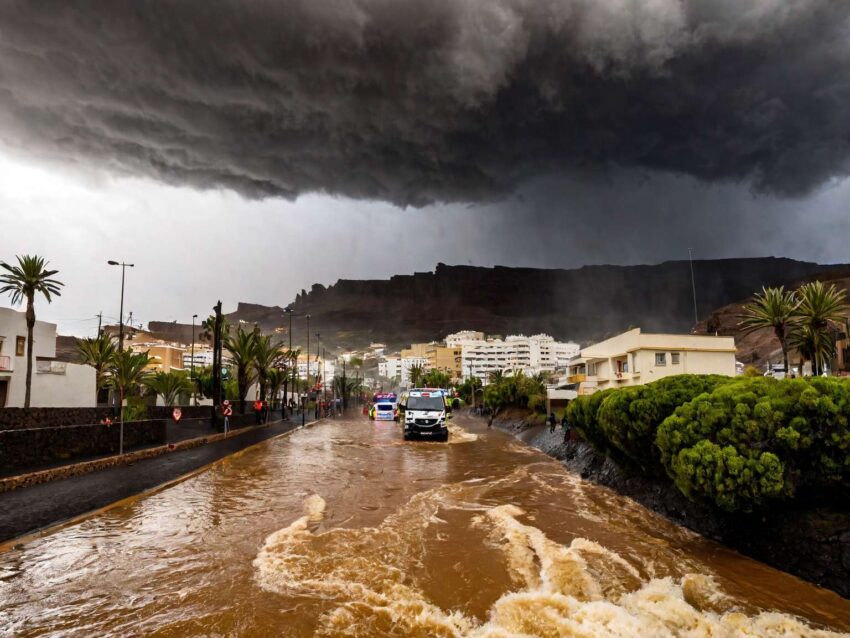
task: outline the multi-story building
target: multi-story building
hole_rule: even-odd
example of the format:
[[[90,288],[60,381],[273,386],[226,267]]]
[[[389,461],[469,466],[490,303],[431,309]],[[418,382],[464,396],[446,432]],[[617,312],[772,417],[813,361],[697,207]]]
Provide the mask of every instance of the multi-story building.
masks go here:
[[[187,370],[191,369],[194,362],[194,368],[198,369],[206,367],[211,367],[213,364],[213,349],[206,347],[198,347],[196,344],[194,354],[191,349],[183,353],[183,368]]]
[[[397,356],[393,357],[390,357],[383,359],[378,362],[378,376],[389,379],[395,379],[400,376],[401,368],[401,358]]]
[[[636,328],[581,350],[580,356],[570,362],[567,383],[581,394],[591,394],[596,391],[614,387],[645,384],[674,374],[717,374],[731,376],[736,374],[736,349],[733,337],[724,337],[684,334],[646,334]]]
[[[158,372],[184,371],[184,357],[186,350],[182,347],[175,345],[162,342],[158,342],[140,343],[134,342],[131,344],[125,344],[125,346],[137,352],[147,352],[151,362],[146,366],[150,370]]]
[[[462,376],[462,348],[459,346],[445,346],[438,344],[429,344],[428,349],[424,352],[427,359],[426,370],[437,370],[449,374],[453,381],[459,381]]]
[[[475,341],[483,341],[485,337],[484,333],[479,331],[466,330],[447,335],[444,341],[447,347],[452,347],[460,345],[464,342]]]
[[[526,374],[536,374],[540,372],[553,372],[558,369],[565,369],[570,359],[579,353],[581,347],[571,342],[558,342],[549,335],[539,334],[528,337],[523,335],[511,335],[503,339],[492,338],[482,339],[452,339],[452,343],[461,348],[461,373],[463,377],[478,376],[486,385],[491,374],[497,372],[513,374],[521,371]]]
[[[79,364],[73,357],[57,356],[57,337],[55,324],[36,320],[33,332],[31,407],[94,407],[97,402],[95,372],[92,367]],[[25,313],[0,307],[0,407],[22,407],[25,399],[27,358],[27,330]]]

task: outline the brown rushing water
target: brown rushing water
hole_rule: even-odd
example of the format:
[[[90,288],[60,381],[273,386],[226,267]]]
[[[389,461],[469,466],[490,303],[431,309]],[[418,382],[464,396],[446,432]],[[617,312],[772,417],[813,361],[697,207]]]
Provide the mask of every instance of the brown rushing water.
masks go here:
[[[376,424],[359,417],[320,425],[256,446],[174,486],[11,547],[0,553],[0,634],[19,636],[309,636],[313,635],[396,636],[819,636],[850,630],[850,601],[736,554],[679,527],[608,490],[582,481],[556,462],[500,432],[458,417],[449,443],[403,443],[395,423]]]

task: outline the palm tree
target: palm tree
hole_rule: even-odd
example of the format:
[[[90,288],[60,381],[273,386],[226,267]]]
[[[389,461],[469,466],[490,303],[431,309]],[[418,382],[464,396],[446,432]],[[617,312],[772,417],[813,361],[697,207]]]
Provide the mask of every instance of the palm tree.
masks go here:
[[[782,349],[784,369],[787,374],[789,368],[788,361],[788,341],[792,330],[797,322],[797,312],[800,305],[800,300],[795,292],[785,290],[783,285],[778,288],[763,287],[762,292],[755,295],[754,301],[744,306],[739,326],[743,328],[745,334],[766,328],[772,329]]]
[[[35,293],[41,293],[51,304],[53,295],[61,296],[60,288],[65,284],[51,277],[57,274],[58,270],[47,270],[47,262],[41,257],[33,255],[17,256],[18,265],[14,266],[4,262],[0,262],[0,267],[8,272],[0,277],[0,294],[11,293],[12,305],[18,305],[25,299],[27,303],[26,312],[27,336],[27,362],[25,382],[25,395],[24,408],[29,408],[31,399],[32,364],[33,356],[33,334],[36,318],[34,308]]]
[[[174,371],[168,372],[157,371],[152,377],[147,378],[144,383],[147,387],[163,398],[163,401],[166,406],[173,406],[181,394],[186,394],[191,393],[194,389],[194,385],[185,372]]]
[[[110,384],[119,395],[119,404],[120,408],[119,415],[120,428],[119,447],[119,454],[123,454],[124,400],[128,392],[134,389],[146,381],[150,373],[147,367],[151,359],[147,352],[135,352],[131,350],[125,350],[120,352],[116,352],[111,361],[109,368],[109,376]]]
[[[283,356],[281,351],[282,343],[273,340],[270,335],[264,336],[256,333],[255,339],[253,357],[253,365],[258,381],[260,389],[260,399],[265,402],[268,380],[270,371],[274,369]]]
[[[297,390],[297,384],[296,380],[297,376],[297,361],[300,354],[300,349],[294,349],[292,350],[287,350],[284,357],[284,368],[286,372],[283,383],[284,402],[286,400],[289,394],[290,379],[292,382],[292,389],[294,394]]]
[[[237,372],[236,377],[241,408],[241,413],[245,414],[245,401],[249,387],[253,381],[253,368],[255,348],[257,336],[254,331],[247,332],[239,325],[235,335],[227,335],[224,339],[223,347],[230,352],[233,364]]]
[[[201,329],[199,333],[199,340],[205,340],[212,344],[214,340],[215,322],[215,314],[211,314],[208,318],[203,320],[200,325]],[[222,338],[226,338],[230,332],[230,324],[226,317],[222,316],[221,324]]]
[[[424,377],[425,373],[424,367],[418,364],[412,365],[409,370],[409,375],[411,382],[411,386],[415,388],[420,386],[420,383]]]
[[[837,288],[834,284],[826,285],[818,280],[804,285],[797,290],[799,301],[796,311],[798,326],[794,341],[801,346],[800,352],[811,359],[814,365],[814,373],[819,374],[834,354],[835,346],[830,330],[835,324],[844,322],[847,309],[845,291]]]
[[[114,337],[102,332],[98,337],[93,337],[77,340],[77,348],[80,358],[84,364],[94,368],[96,375],[96,403],[101,390],[109,385],[108,373],[111,361],[117,350]]]
[[[270,403],[274,403],[278,396],[283,385],[288,377],[288,371],[280,368],[273,367],[268,371],[267,380],[270,398]]]

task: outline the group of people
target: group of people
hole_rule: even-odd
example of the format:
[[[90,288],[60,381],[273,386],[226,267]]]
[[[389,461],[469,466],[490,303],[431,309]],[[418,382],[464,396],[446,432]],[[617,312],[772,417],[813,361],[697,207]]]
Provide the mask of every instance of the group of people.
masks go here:
[[[569,424],[565,410],[560,422],[561,427],[564,429],[564,440],[566,441],[572,439],[572,430]],[[552,411],[547,419],[549,426],[549,432],[554,433],[558,423],[557,418],[554,411]]]

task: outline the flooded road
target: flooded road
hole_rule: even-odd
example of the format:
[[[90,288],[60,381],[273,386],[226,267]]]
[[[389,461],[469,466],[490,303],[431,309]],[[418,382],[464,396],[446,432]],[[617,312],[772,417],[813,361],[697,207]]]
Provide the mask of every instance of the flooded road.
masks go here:
[[[606,489],[586,483],[544,455],[469,419],[456,418],[449,443],[403,443],[396,423],[372,423],[360,416],[324,424],[258,445],[176,485],[19,544],[0,553],[0,635],[7,636],[532,636],[826,636],[850,630],[850,602],[706,541]]]

